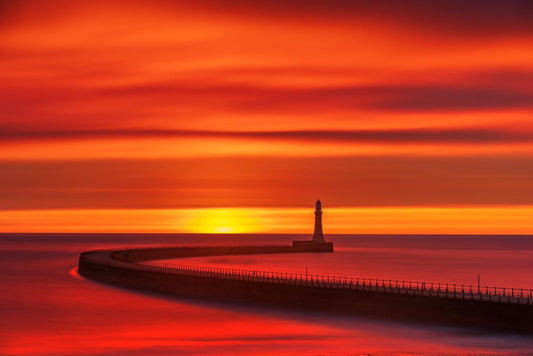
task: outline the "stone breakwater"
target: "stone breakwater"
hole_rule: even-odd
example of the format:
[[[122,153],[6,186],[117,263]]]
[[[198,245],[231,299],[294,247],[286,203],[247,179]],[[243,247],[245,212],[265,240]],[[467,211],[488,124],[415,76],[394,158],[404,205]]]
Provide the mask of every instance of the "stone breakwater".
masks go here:
[[[399,321],[448,325],[514,332],[533,335],[533,302],[530,295],[521,291],[503,296],[487,290],[487,294],[477,291],[444,287],[439,284],[438,290],[433,284],[400,284],[396,281],[375,280],[360,278],[308,275],[184,265],[146,264],[142,262],[155,260],[207,256],[310,252],[332,252],[332,245],[296,244],[292,246],[228,246],[196,247],[162,247],[113,250],[99,250],[84,252],[80,255],[78,269],[79,274],[88,278],[118,286],[184,298],[221,301],[241,305],[254,305],[333,313]]]

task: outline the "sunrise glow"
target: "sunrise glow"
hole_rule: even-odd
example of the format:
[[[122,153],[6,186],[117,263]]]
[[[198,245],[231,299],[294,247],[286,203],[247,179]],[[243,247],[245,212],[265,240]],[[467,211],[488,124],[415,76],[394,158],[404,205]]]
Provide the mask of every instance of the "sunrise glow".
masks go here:
[[[530,19],[522,4],[476,6],[474,1],[453,5],[418,6],[416,1],[400,5],[389,2],[333,1],[324,6],[312,1],[237,2],[109,1],[74,2],[57,0],[49,1],[5,1],[1,7],[0,59],[0,216],[3,231],[167,231],[223,233],[266,232],[305,232],[301,215],[288,213],[309,207],[319,195],[328,209],[328,231],[340,233],[377,232],[497,232],[533,233],[533,224],[520,215],[532,205],[533,183],[533,52]],[[447,223],[436,218],[441,213],[451,218]],[[269,214],[269,209],[280,209],[276,217]]]
[[[312,233],[313,216],[311,209],[297,208],[208,208],[206,209],[142,209],[48,210],[4,211],[0,217],[4,232],[38,232],[44,230],[48,232],[140,232],[182,233],[186,232],[203,233]],[[508,206],[506,207],[442,207],[436,208],[402,207],[329,208],[324,217],[325,233],[336,234],[350,233],[373,234],[395,233],[402,234],[429,234],[438,232],[444,234],[529,234],[533,212],[533,206]]]

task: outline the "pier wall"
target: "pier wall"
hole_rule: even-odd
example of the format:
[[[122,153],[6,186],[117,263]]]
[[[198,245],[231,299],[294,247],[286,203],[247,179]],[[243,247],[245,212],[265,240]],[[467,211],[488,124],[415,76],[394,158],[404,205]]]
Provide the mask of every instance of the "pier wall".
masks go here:
[[[112,257],[117,260],[142,262],[143,261],[157,260],[179,258],[209,256],[232,255],[266,254],[287,253],[292,253],[329,252],[333,252],[333,247],[332,243],[325,243],[321,244],[314,243],[291,246],[279,245],[255,246],[196,246],[178,247],[172,246],[168,247],[146,248],[136,248],[112,251]]]
[[[167,269],[141,265],[136,262],[153,259],[238,254],[306,252],[289,246],[241,246],[237,247],[175,247],[82,253],[79,262],[79,273],[89,278],[115,285],[179,297],[228,302],[239,305],[244,304],[288,308],[292,310],[308,310],[366,317],[412,322],[450,325],[509,331],[529,334],[533,334],[533,305],[458,299],[419,295],[406,295],[374,291],[355,290],[320,286],[306,286],[286,280],[278,281],[270,279],[259,280],[245,276],[226,275],[222,274],[214,275],[173,271]]]

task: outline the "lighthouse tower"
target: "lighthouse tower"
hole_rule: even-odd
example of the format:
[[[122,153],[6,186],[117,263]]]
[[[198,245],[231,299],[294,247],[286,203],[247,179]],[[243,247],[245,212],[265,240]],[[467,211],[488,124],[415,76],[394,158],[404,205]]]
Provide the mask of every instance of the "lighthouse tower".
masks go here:
[[[314,233],[311,241],[307,240],[303,241],[293,241],[293,247],[294,251],[299,252],[333,252],[333,242],[325,242],[324,237],[322,226],[322,214],[323,214],[320,200],[317,200],[316,204],[315,217]]]
[[[323,213],[321,208],[321,204],[320,200],[317,200],[316,205],[316,209],[314,213],[315,215],[315,219],[314,232],[312,241],[317,242],[324,243],[324,238],[322,226],[322,215]]]

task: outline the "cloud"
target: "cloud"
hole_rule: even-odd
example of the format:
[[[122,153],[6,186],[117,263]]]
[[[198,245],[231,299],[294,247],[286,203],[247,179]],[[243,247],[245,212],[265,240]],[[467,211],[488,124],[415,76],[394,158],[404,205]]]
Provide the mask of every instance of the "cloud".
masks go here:
[[[272,123],[276,125],[275,115],[292,115],[294,122],[308,123],[307,119],[298,118],[298,116],[318,116],[325,117],[342,113],[346,115],[369,110],[385,113],[402,113],[417,112],[421,113],[466,112],[493,110],[533,109],[533,93],[517,88],[493,88],[489,83],[479,86],[466,86],[461,84],[421,85],[407,83],[403,84],[314,87],[269,87],[249,84],[215,85],[175,81],[166,83],[149,83],[93,89],[81,88],[0,88],[0,104],[3,108],[3,122],[15,126],[31,127],[30,121],[46,122],[48,127],[70,125],[61,122],[68,120],[77,121],[79,126],[90,124],[103,129],[110,126],[119,126],[136,118],[138,122],[144,118],[170,116],[180,120],[218,116],[234,117],[248,129],[248,115],[273,115]]]
[[[157,98],[164,101],[173,101],[182,105],[197,101],[211,102],[233,110],[276,112],[288,111],[293,112],[315,110],[325,110],[376,109],[398,111],[482,110],[486,109],[533,108],[533,94],[512,89],[491,88],[488,84],[483,86],[447,85],[424,85],[408,84],[339,86],[303,88],[267,87],[245,84],[201,86],[188,83],[174,83],[152,84],[144,84],[98,90],[94,93],[104,97],[136,97]]]
[[[230,131],[151,129],[138,130],[120,129],[98,130],[71,130],[49,131],[30,131],[14,130],[6,127],[0,130],[0,139],[5,142],[12,141],[93,139],[126,138],[140,139],[145,138],[199,138],[265,140],[310,141],[361,143],[461,143],[471,144],[482,143],[508,143],[529,142],[533,141],[533,132],[504,131],[495,129],[467,128],[415,129],[379,130],[302,130],[280,131]]]
[[[325,3],[321,0],[295,0],[291,1],[277,0],[270,0],[250,1],[242,0],[234,1],[230,4],[224,1],[216,0],[204,0],[195,4],[200,8],[235,16],[244,15],[272,18],[286,18],[292,21],[310,19],[321,21],[350,21],[355,23],[359,21],[392,22],[404,27],[420,27],[427,31],[457,34],[468,37],[482,37],[513,33],[532,33],[533,27],[530,20],[533,13],[533,2],[526,0],[472,0],[468,1],[456,0],[406,0],[402,1],[386,0],[365,1],[361,0],[332,0]],[[167,5],[172,2],[164,1]]]
[[[437,86],[420,86],[416,87],[388,88],[376,88],[376,91],[385,98],[374,106],[379,109],[400,110],[419,111],[432,110],[478,110],[512,108],[529,108],[533,107],[533,96],[532,94],[496,89],[474,88],[464,88]]]
[[[17,209],[102,208],[111,209],[120,208],[137,209],[219,207],[291,207],[306,206],[318,194],[331,206],[445,206],[468,205],[533,205],[533,198],[530,193],[533,189],[533,159],[529,157],[429,157],[377,156],[373,157],[233,157],[154,160],[133,159],[74,161],[44,161],[0,162],[0,209]]]
[[[427,31],[456,34],[460,34],[464,37],[483,37],[514,33],[531,33],[533,29],[530,19],[533,13],[533,3],[528,0],[434,0],[430,1],[420,0],[376,0],[372,1],[358,0],[331,0],[326,3],[321,0],[258,0],[254,1],[238,0],[230,2],[219,0],[200,0],[189,3],[185,3],[168,0],[154,0],[148,4],[144,1],[123,1],[119,0],[93,1],[89,4],[74,4],[67,0],[51,0],[46,2],[5,0],[0,3],[0,24],[25,15],[38,16],[44,12],[51,17],[60,15],[65,16],[72,15],[77,8],[83,11],[96,9],[101,12],[107,9],[122,8],[127,15],[132,7],[137,11],[159,9],[170,15],[178,15],[184,12],[200,13],[238,19],[261,18],[271,21],[303,21],[312,20],[317,23],[336,22],[341,21],[355,23],[362,22],[393,23],[400,27],[408,27],[423,28]]]

